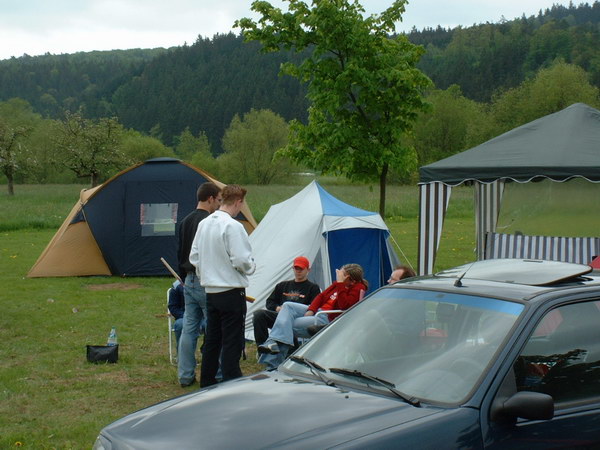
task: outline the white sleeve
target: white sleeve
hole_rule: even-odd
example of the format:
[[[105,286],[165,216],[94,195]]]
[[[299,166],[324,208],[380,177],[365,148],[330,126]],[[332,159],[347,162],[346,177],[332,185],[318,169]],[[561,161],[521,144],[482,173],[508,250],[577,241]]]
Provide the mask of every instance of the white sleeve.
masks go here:
[[[239,272],[248,275],[250,275],[254,273],[256,266],[252,255],[252,251],[246,231],[239,222],[235,222],[228,225],[225,233],[227,250],[229,255],[232,266]]]

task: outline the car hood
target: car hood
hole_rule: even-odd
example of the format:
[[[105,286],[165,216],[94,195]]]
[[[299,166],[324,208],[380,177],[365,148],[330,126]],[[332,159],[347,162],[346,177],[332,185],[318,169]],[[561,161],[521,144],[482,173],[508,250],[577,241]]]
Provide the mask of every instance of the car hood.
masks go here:
[[[437,413],[443,409],[428,406],[414,407],[397,398],[339,387],[329,386],[319,382],[290,376],[280,372],[265,372],[214,386],[149,407],[118,420],[105,428],[101,434],[111,441],[114,449],[137,448],[153,449],[176,448],[180,449],[217,448],[258,448],[284,446],[321,447],[343,443],[371,433]]]

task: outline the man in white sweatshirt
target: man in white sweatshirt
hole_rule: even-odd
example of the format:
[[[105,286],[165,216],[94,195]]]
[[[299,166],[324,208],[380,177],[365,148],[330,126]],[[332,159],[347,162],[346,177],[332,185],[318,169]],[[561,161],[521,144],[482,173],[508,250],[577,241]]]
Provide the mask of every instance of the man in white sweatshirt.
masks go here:
[[[219,355],[221,355],[221,369],[224,382],[242,376],[239,363],[243,349],[246,306],[246,298],[245,289],[248,285],[247,275],[254,273],[255,266],[247,233],[241,223],[235,220],[240,211],[245,200],[246,190],[238,185],[228,185],[222,191],[222,203],[220,208],[199,224],[190,252],[190,263],[195,266],[201,284],[205,289],[207,296],[207,326],[201,367],[200,386],[205,387],[216,383],[216,376],[219,366]]]

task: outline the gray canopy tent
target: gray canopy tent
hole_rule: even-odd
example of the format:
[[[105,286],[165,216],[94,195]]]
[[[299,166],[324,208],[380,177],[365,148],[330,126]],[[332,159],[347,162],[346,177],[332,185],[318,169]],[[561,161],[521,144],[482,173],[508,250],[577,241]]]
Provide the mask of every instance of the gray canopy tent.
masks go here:
[[[600,183],[600,111],[582,103],[576,103],[560,111],[543,117],[514,129],[473,148],[420,168],[419,267],[419,275],[432,273],[442,231],[444,219],[453,187],[466,183],[474,185],[475,200],[477,259],[483,259],[486,234],[495,231],[505,182],[510,181],[524,183],[541,179],[563,182],[578,177],[593,183]]]

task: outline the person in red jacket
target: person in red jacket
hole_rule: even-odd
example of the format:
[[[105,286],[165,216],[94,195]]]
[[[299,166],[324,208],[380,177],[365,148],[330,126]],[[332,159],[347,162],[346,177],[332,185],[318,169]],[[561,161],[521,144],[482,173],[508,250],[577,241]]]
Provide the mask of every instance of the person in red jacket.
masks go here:
[[[274,368],[283,360],[294,343],[294,336],[306,338],[310,336],[306,330],[309,326],[321,323],[328,323],[336,318],[340,313],[323,314],[313,317],[318,311],[345,310],[351,307],[362,298],[368,287],[368,283],[364,278],[362,266],[355,264],[346,264],[340,269],[336,269],[336,281],[316,297],[309,306],[291,302],[284,303],[269,334],[269,338],[263,344],[258,346],[258,351],[262,354],[258,361],[265,364],[270,368]],[[266,358],[265,355],[278,355],[278,358]]]

